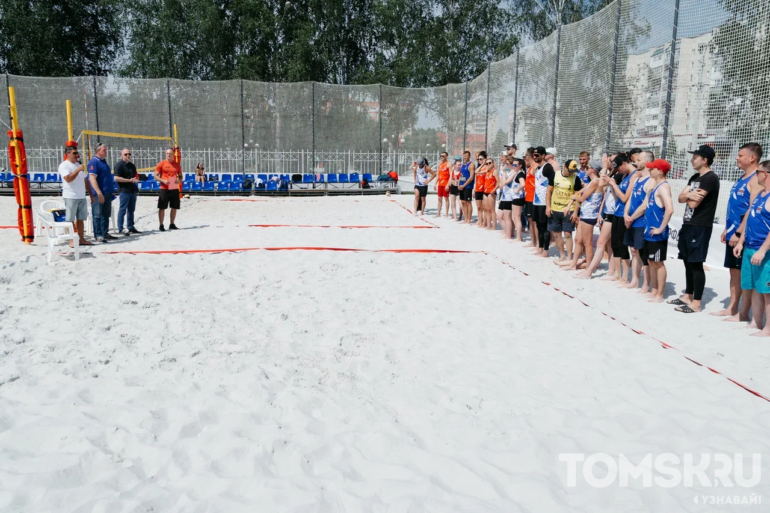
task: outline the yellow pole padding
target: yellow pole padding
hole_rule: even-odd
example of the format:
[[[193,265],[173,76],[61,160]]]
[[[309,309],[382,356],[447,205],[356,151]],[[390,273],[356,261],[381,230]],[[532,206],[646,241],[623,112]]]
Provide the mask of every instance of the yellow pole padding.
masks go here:
[[[72,121],[71,104],[71,100],[66,100],[67,127],[68,133],[68,141],[73,141],[73,128]]]

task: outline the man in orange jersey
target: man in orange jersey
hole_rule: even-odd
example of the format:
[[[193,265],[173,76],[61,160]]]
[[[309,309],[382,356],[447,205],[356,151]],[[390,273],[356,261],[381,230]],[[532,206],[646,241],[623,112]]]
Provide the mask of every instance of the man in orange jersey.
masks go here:
[[[158,204],[159,230],[165,231],[164,224],[165,210],[171,206],[169,231],[178,229],[175,224],[176,212],[180,208],[179,185],[183,178],[180,164],[174,161],[174,156],[173,149],[167,148],[165,153],[167,158],[158,164],[155,169],[155,179],[161,184],[159,194]]]
[[[440,156],[440,161],[438,165],[438,181],[434,188],[437,192],[438,196],[438,207],[436,217],[441,217],[442,204],[445,205],[445,215],[449,217],[449,191],[450,169],[450,165],[448,161],[448,152],[442,152]]]
[[[475,179],[474,199],[477,207],[477,225],[481,227],[485,227],[485,214],[486,216],[484,201],[485,181],[487,168],[484,163],[487,158],[487,154],[484,150],[477,153],[477,158],[478,166],[476,170]]]

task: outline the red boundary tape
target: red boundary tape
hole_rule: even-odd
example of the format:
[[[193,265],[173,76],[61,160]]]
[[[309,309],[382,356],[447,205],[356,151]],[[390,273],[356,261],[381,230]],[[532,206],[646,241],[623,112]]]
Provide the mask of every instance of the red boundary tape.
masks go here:
[[[453,250],[425,249],[381,249],[377,250],[352,248],[314,247],[256,247],[252,248],[211,249],[193,250],[165,250],[143,251],[105,251],[104,254],[196,254],[233,253],[264,250],[269,251],[332,251],[378,253],[413,253],[436,254],[482,254],[490,257],[518,272],[529,277],[527,273],[517,268],[513,265],[497,256],[485,251]],[[681,353],[679,349],[630,326],[606,313],[599,310],[570,294],[547,282],[540,280],[540,283],[567,297],[578,301],[587,307],[598,311],[603,315],[625,327],[638,335],[645,335],[657,342],[665,349],[672,349]],[[746,391],[770,403],[769,398],[756,391],[751,389],[713,368],[707,366],[683,354],[684,358],[693,363],[723,377]]]
[[[395,200],[391,199],[390,201],[398,206],[403,209],[410,213],[410,215],[414,215],[413,211],[402,205]],[[421,217],[418,218],[423,222],[427,223],[434,227],[439,228],[441,228],[439,226]]]
[[[434,226],[387,226],[365,225],[315,225],[293,224],[250,224],[249,227],[267,228],[286,227],[311,228],[330,228],[353,229],[367,229],[371,228],[390,229],[434,229]]]
[[[19,227],[17,226],[0,226],[0,229],[16,229]]]

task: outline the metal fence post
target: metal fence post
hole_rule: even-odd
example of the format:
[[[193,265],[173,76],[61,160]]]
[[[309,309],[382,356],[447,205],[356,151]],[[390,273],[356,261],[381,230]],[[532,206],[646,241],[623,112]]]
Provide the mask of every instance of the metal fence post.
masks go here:
[[[242,173],[245,179],[245,164],[246,154],[245,131],[244,106],[244,98],[243,79],[240,79],[240,93],[241,115],[241,119],[242,143],[241,147],[242,155]]]
[[[488,59],[487,78],[487,89],[486,102],[485,125],[485,141],[484,145],[485,151],[489,151],[488,144],[488,133],[489,111],[490,92],[491,72],[491,63]]]
[[[609,153],[610,149],[613,117],[613,110],[615,86],[616,81],[619,41],[619,37],[621,18],[621,4],[622,0],[617,0],[617,4],[616,23],[613,54],[613,61],[611,81],[608,110],[608,118],[606,138],[604,151]]]
[[[169,137],[173,137],[173,132],[172,115],[171,106],[170,85],[170,81],[171,80],[167,79],[167,101],[168,113],[169,133]]]
[[[465,85],[465,89],[464,112],[463,135],[463,153],[466,149],[466,142],[467,122],[467,118],[468,96],[468,83],[466,80]]]
[[[552,115],[552,129],[551,146],[556,147],[556,124],[557,110],[558,88],[558,82],[560,62],[561,38],[562,25],[560,23],[558,27],[557,40],[556,65],[555,68],[555,82]]]
[[[97,83],[96,76],[92,76],[93,87],[94,95],[94,102],[95,120],[96,130],[98,133],[100,129],[99,126],[98,103]],[[101,136],[97,135],[97,144],[101,143],[100,142],[100,137]]]
[[[673,89],[673,77],[675,62],[676,45],[677,37],[680,0],[675,0],[675,8],[672,37],[670,51],[669,70],[667,87],[665,111],[662,142],[661,155],[664,160],[667,156],[667,147],[671,105],[671,100]]]
[[[516,61],[515,78],[514,102],[512,126],[509,129],[510,135],[509,142],[515,142],[516,138],[517,114],[518,91],[519,89],[519,65],[520,49],[521,48],[517,47]]]
[[[379,141],[378,162],[377,169],[378,175],[382,173],[381,167],[382,159],[382,125],[383,111],[382,107],[383,103],[383,89],[382,84],[379,84]]]
[[[312,137],[312,172],[315,173],[316,165],[316,160],[315,155],[316,151],[315,132],[315,83],[313,80],[311,83],[311,115]]]

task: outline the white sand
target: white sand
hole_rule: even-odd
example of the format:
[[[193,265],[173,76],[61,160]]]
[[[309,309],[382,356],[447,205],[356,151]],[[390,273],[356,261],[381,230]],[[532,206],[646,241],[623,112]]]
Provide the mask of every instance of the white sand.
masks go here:
[[[248,228],[249,223],[404,226],[428,225],[397,205],[411,206],[411,196],[393,197],[278,199],[256,202],[191,199],[178,216],[179,232],[159,233],[152,198],[140,197],[137,227],[146,234],[89,249],[78,263],[63,255],[47,266],[43,239],[26,248],[12,229],[0,232],[0,512],[179,512],[330,511],[339,512],[692,511],[735,510],[734,506],[695,505],[696,495],[761,495],[768,504],[768,436],[770,404],[683,357],[683,353],[770,397],[768,341],[749,337],[744,329],[703,314],[685,316],[599,280],[581,281],[493,234],[440,219],[432,229]],[[646,454],[763,453],[763,479],[756,488],[642,487],[639,482],[596,489],[579,480],[576,488],[568,488],[566,466],[557,459],[564,452],[624,454],[636,463]],[[276,247],[281,245],[373,249],[425,248],[485,251],[490,254],[412,254],[288,251],[181,255],[105,254],[110,251]],[[720,309],[727,294],[727,274],[708,272],[706,312]],[[0,198],[0,225],[14,224],[15,206],[12,198]],[[681,265],[668,263],[671,294],[684,286]],[[590,304],[589,308],[546,285],[544,281]],[[501,264],[493,255],[510,262],[529,276]],[[651,336],[682,350],[664,350]],[[639,336],[601,311],[646,334]]]

